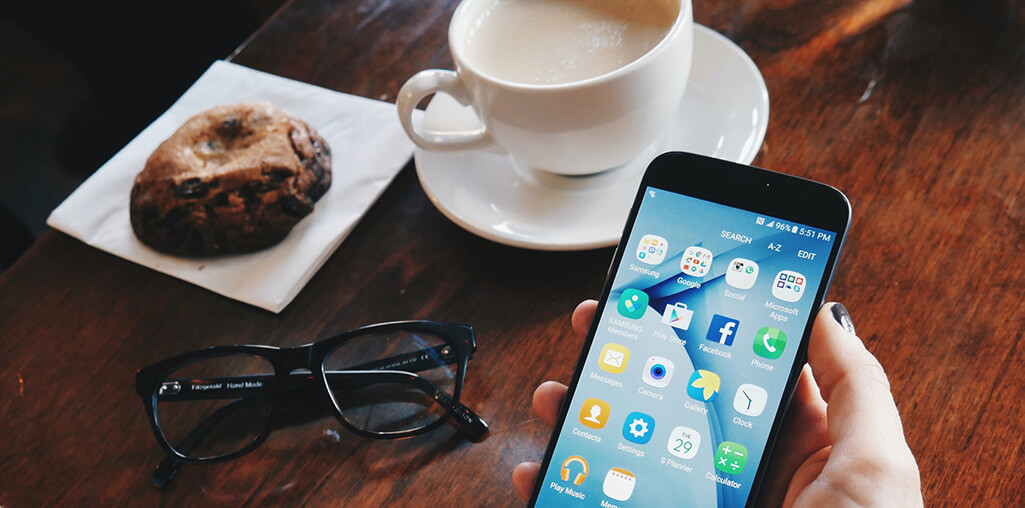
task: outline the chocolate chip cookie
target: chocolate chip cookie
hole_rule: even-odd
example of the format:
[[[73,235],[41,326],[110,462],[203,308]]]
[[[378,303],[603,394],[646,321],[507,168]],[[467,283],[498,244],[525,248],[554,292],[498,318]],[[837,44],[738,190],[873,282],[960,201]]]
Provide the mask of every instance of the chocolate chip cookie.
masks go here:
[[[331,181],[331,155],[329,147],[322,137],[302,120],[291,117],[264,101],[216,107],[191,118],[155,150],[135,180],[130,203],[131,223],[136,236],[145,244],[159,251],[174,255],[196,257],[256,251],[281,241],[298,222],[312,211],[315,203],[329,188]]]

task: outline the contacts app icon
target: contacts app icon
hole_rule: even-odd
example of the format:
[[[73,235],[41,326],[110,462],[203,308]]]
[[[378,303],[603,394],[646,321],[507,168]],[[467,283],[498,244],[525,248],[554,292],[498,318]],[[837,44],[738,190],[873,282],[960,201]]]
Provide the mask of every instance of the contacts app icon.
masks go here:
[[[587,398],[580,409],[579,420],[581,424],[587,427],[595,429],[602,429],[608,422],[611,409],[607,402],[597,398]]]

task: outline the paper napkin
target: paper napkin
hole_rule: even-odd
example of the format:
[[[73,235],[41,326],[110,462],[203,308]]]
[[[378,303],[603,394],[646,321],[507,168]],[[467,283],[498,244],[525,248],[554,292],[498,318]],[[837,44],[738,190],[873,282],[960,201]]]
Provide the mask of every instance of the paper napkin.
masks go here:
[[[100,249],[215,292],[277,313],[287,306],[344,239],[411,156],[414,146],[401,128],[394,104],[348,95],[217,60],[179,100],[70,195],[48,218],[48,225]],[[281,243],[259,252],[213,258],[192,259],[164,255],[143,245],[133,234],[129,217],[129,198],[136,174],[142,170],[149,155],[189,118],[213,106],[264,99],[289,114],[303,119],[325,138],[332,150],[332,185],[326,194],[316,203],[315,211],[301,221]]]

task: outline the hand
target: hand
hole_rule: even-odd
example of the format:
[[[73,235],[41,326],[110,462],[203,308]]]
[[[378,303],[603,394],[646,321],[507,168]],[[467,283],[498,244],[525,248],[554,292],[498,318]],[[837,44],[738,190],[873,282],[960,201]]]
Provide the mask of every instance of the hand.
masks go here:
[[[772,457],[772,470],[784,473],[767,476],[760,492],[758,506],[922,506],[919,470],[905,439],[901,422],[885,373],[877,360],[856,336],[847,311],[839,304],[826,304],[820,311],[814,325],[808,351],[808,363],[801,374]],[[538,387],[533,396],[533,410],[546,424],[554,426],[567,386],[549,380]],[[515,488],[523,499],[528,499],[539,471],[538,463],[522,463],[515,468],[512,477]],[[573,329],[579,336],[585,336],[598,304],[589,299],[578,306],[572,316]]]

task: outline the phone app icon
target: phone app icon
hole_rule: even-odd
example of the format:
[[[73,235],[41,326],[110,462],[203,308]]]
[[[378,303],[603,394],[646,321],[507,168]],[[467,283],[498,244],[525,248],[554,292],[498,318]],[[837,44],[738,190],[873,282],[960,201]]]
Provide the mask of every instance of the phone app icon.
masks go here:
[[[754,352],[760,356],[770,359],[777,359],[782,355],[787,343],[787,336],[782,330],[771,327],[762,327],[757,331],[753,345]]]
[[[580,423],[590,428],[597,429],[601,429],[607,424],[611,411],[610,406],[606,401],[596,398],[587,398],[583,404],[579,416]]]
[[[613,468],[608,471],[603,484],[603,493],[608,497],[618,501],[626,501],[631,497],[635,487],[636,479],[632,473],[622,468]]]
[[[765,408],[768,400],[768,395],[765,389],[759,386],[752,384],[742,384],[738,389],[735,396],[733,404],[736,411],[744,415],[755,417],[761,415]]]
[[[687,308],[686,304],[680,303],[666,305],[662,318],[662,323],[686,331],[689,327],[693,316],[693,312]]]
[[[713,256],[710,250],[697,246],[691,246],[686,249],[681,260],[681,272],[685,275],[697,277],[704,277],[708,272],[713,260]]]
[[[732,346],[739,327],[739,320],[716,314],[712,318],[710,326],[706,335],[706,339],[727,346]]]
[[[643,235],[636,252],[636,258],[640,261],[649,264],[656,265],[663,262],[668,248],[668,244],[665,238],[651,234]]]
[[[798,272],[787,270],[782,270],[777,275],[773,283],[772,294],[774,297],[786,302],[796,302],[800,300],[806,288],[806,280],[804,276]]]
[[[659,388],[663,388],[668,385],[672,377],[674,370],[674,365],[672,361],[666,358],[657,356],[651,356],[646,363],[642,375],[642,380],[649,385]]]
[[[685,459],[691,459],[695,457],[701,441],[701,436],[697,431],[691,428],[683,426],[677,426],[672,430],[667,445],[667,450],[673,455]]]
[[[726,283],[731,286],[740,289],[749,289],[753,287],[756,281],[759,269],[758,264],[753,261],[743,258],[734,258],[727,268],[725,279]]]
[[[624,438],[634,443],[641,444],[645,444],[649,442],[654,431],[655,426],[655,422],[654,418],[647,414],[635,411],[630,413],[625,420],[622,432]]]
[[[687,389],[688,395],[692,398],[704,402],[711,402],[717,395],[721,385],[721,380],[719,376],[713,372],[701,369],[694,371],[688,382]]]
[[[607,343],[600,352],[599,363],[599,367],[607,372],[614,374],[619,374],[624,371],[628,362],[630,354],[629,349],[619,344],[613,343]]]
[[[589,472],[589,466],[586,460],[579,456],[570,456],[563,461],[560,471],[560,478],[564,481],[570,481],[571,470],[571,466],[579,465],[582,471],[578,473],[573,477],[572,482],[575,485],[581,485],[586,478]]]
[[[719,446],[715,454],[715,466],[718,470],[728,474],[740,474],[744,469],[746,465],[748,454],[746,447],[735,442],[729,441],[724,441]]]
[[[640,319],[644,314],[648,307],[649,297],[645,292],[632,288],[628,288],[623,291],[618,303],[618,312],[625,317],[632,319]]]

